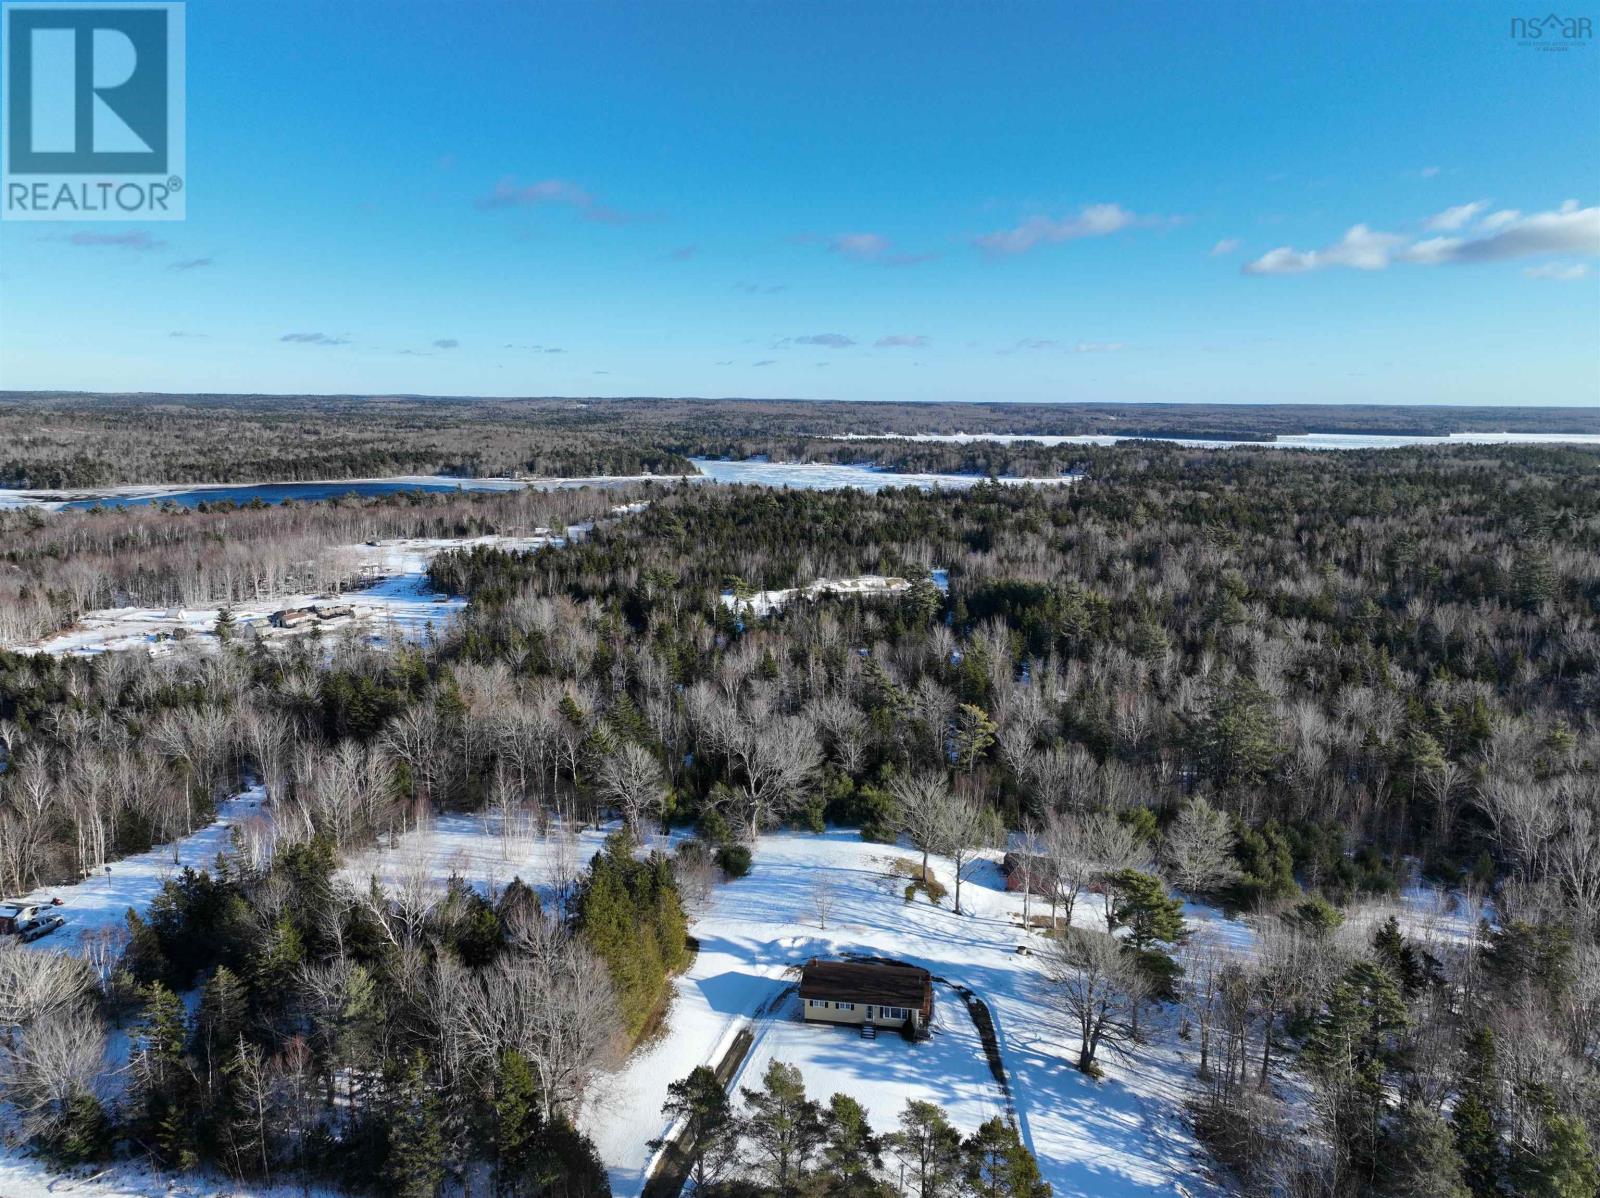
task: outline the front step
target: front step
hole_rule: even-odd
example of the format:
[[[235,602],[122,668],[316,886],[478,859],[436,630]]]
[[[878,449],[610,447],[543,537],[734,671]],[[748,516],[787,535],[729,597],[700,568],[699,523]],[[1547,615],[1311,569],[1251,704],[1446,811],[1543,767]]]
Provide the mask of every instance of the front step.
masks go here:
[[[861,1025],[860,1033],[861,1039],[871,1040],[875,1040],[877,1032],[875,1024],[871,1022],[866,1022]]]

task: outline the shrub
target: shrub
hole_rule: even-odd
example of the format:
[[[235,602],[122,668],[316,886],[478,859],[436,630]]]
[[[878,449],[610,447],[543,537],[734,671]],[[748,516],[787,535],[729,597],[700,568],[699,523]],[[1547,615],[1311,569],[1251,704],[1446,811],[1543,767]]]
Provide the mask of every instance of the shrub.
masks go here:
[[[919,862],[903,858],[897,858],[890,862],[890,876],[903,877],[910,879],[905,892],[906,902],[913,902],[916,891],[921,890],[928,896],[930,902],[938,906],[947,896],[949,891],[930,871],[924,876]]]
[[[739,845],[725,845],[717,850],[715,861],[730,880],[746,876],[750,871],[752,864],[752,854],[749,846]]]

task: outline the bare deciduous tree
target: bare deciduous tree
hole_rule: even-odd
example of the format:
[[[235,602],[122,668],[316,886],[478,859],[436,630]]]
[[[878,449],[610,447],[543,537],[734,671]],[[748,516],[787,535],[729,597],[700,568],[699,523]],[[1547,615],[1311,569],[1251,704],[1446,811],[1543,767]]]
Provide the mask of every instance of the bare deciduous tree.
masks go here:
[[[1202,797],[1196,797],[1185,804],[1166,832],[1162,846],[1162,863],[1176,886],[1191,894],[1204,894],[1233,880],[1238,872],[1233,855],[1234,835],[1227,817],[1213,807]]]
[[[597,774],[596,785],[604,799],[619,809],[626,824],[636,838],[642,838],[644,831],[644,819],[647,814],[659,815],[666,801],[665,779],[659,762],[648,750],[634,742],[627,742],[603,760]]]
[[[1144,994],[1141,978],[1114,937],[1092,931],[1071,929],[1053,941],[1045,963],[1052,985],[1050,997],[1071,1023],[1080,1040],[1077,1067],[1083,1072],[1094,1073],[1101,1048],[1122,1052],[1133,1033],[1133,1010]]]

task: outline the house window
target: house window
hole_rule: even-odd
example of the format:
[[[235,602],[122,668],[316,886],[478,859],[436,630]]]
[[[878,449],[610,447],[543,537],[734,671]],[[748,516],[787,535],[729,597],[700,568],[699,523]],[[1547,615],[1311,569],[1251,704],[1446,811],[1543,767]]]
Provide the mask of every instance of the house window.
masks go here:
[[[856,1005],[852,1002],[836,1002],[835,1005],[836,1009],[843,1011],[853,1011]]]
[[[880,1013],[881,1017],[887,1019],[903,1019],[907,1017],[907,1009],[896,1007],[880,1007]]]

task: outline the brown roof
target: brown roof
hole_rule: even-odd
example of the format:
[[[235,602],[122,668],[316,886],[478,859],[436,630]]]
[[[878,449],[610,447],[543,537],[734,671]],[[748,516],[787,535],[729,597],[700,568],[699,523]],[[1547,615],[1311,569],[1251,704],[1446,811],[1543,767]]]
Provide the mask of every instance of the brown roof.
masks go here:
[[[804,967],[799,991],[801,999],[825,999],[837,1001],[851,1001],[923,1009],[931,992],[931,976],[928,971],[918,967],[896,963],[824,961],[813,960]]]

